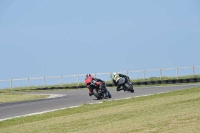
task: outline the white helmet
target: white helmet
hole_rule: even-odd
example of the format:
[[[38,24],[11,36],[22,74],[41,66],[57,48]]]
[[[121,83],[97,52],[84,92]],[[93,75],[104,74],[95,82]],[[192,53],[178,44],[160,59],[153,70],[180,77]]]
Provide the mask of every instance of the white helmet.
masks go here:
[[[118,72],[113,72],[113,75],[116,75],[117,73]]]

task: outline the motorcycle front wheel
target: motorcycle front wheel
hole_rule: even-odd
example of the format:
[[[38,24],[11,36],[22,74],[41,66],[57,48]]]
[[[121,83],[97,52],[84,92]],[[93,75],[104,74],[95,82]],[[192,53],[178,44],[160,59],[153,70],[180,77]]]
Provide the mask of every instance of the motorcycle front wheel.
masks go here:
[[[134,91],[133,86],[127,83],[125,83],[124,87],[128,89],[128,91],[132,92],[133,94]]]
[[[102,96],[98,93],[97,89],[93,89],[93,93],[94,95],[98,100],[102,99]]]

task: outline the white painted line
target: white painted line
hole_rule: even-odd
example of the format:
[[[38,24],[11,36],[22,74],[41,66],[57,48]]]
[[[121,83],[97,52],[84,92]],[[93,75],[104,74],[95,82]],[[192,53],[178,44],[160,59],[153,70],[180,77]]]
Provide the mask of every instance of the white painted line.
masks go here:
[[[63,97],[67,95],[59,94],[43,94],[46,95],[51,95],[47,98],[52,98]]]
[[[63,95],[65,94],[30,94],[33,95],[48,95],[47,99],[48,98],[55,98],[67,96],[67,94]]]
[[[100,104],[104,102],[96,102],[94,103],[87,103],[92,105],[93,104]]]
[[[153,86],[149,85],[133,85],[133,87],[138,89],[147,88],[157,88],[161,87],[159,88],[166,87],[171,87],[184,86],[199,86],[200,85],[199,81],[198,83],[193,83],[189,84],[191,83],[179,84],[164,84],[162,87],[162,84],[157,84],[160,86],[155,86],[151,85]],[[110,88],[116,88],[114,87],[107,87]]]
[[[146,86],[142,87],[137,86],[133,87],[139,89],[142,88],[146,88],[159,87],[170,87],[183,86],[190,86],[194,85],[195,86],[199,86],[200,84],[198,83],[194,84],[190,84],[178,85],[173,85],[159,86],[150,86],[144,87]]]
[[[162,92],[153,94],[143,95],[141,96],[145,96],[143,97],[148,96],[149,96],[153,95],[166,93],[171,92],[169,91],[165,91],[167,92]],[[138,97],[142,97],[140,96],[135,96]]]
[[[63,110],[69,108],[75,108],[80,106],[82,105],[77,105],[79,106],[74,106],[63,108],[56,109],[44,111],[35,113],[28,114],[19,116],[6,118],[4,119],[0,119],[0,121],[2,121],[15,118],[23,117],[35,115],[42,114],[50,112],[58,111],[59,110]]]

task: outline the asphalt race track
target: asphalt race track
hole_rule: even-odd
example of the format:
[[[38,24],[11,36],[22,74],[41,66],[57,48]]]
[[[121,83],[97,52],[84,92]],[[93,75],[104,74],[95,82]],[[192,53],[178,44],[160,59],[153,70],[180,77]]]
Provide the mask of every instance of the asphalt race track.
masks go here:
[[[78,89],[74,90],[66,90],[54,92],[50,92],[36,93],[34,94],[55,94],[59,96],[60,94],[60,97],[51,98],[40,100],[30,101],[20,102],[10,103],[0,104],[0,121],[11,118],[16,117],[29,115],[56,110],[58,109],[71,107],[80,105],[84,103],[90,103],[101,102],[101,100],[98,100],[93,96],[90,97],[88,94],[88,90],[86,89]],[[134,88],[135,92],[134,93],[126,92],[122,91],[118,92],[113,88],[108,88],[108,89],[112,95],[112,99],[105,99],[108,100],[113,100],[132,97],[148,95],[159,93],[167,92],[171,91],[178,90],[195,87],[200,86],[200,84],[194,84],[192,85],[179,85],[159,87],[152,87]]]

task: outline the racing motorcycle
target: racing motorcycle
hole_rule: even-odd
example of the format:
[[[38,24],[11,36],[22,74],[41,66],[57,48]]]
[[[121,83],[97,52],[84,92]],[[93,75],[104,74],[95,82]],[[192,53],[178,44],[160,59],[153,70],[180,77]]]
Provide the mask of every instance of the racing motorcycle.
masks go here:
[[[118,84],[120,84],[122,86],[122,90],[127,91],[129,91],[133,93],[134,91],[132,83],[127,79],[123,77],[119,79]]]
[[[85,84],[86,84],[88,89],[92,89],[93,94],[98,100],[106,98],[105,97],[105,91],[106,90],[102,89],[106,87],[106,84],[103,84],[105,85],[101,88],[98,87],[100,86],[97,86],[94,82],[89,79],[90,80],[86,80]],[[108,92],[108,97],[111,98],[111,95],[109,91]]]

